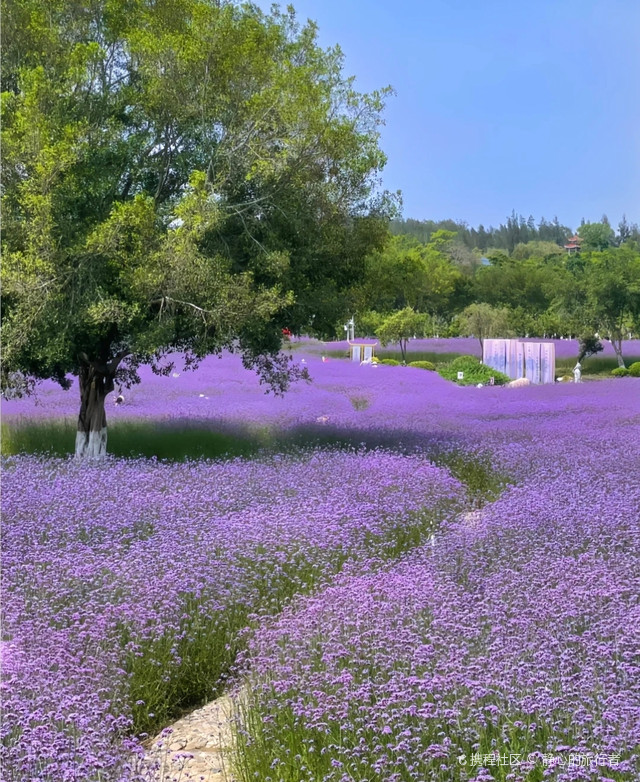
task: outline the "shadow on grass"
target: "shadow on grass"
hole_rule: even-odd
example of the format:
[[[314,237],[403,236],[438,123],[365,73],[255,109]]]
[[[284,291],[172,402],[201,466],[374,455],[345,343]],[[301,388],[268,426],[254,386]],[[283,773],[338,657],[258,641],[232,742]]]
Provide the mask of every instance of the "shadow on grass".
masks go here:
[[[395,429],[359,430],[316,424],[311,424],[282,430],[210,420],[178,419],[170,422],[121,420],[109,425],[108,452],[118,458],[153,458],[164,461],[184,461],[204,459],[254,458],[277,453],[294,453],[319,448],[334,448],[363,451],[381,448],[405,454],[422,453],[438,465],[446,468],[467,487],[471,498],[475,504],[495,498],[509,480],[494,469],[489,455],[478,454],[465,439],[450,433],[437,432],[427,433]],[[70,419],[39,421],[2,422],[2,454],[6,456],[22,453],[41,454],[63,457],[72,455],[75,441],[75,422]]]
[[[443,365],[449,363],[463,354],[454,352],[450,353],[443,352],[423,351],[410,351],[407,355],[407,361],[429,361],[437,365]],[[376,350],[377,357],[381,359],[393,359],[402,362],[403,358],[401,352],[398,350],[387,349],[378,347]],[[331,358],[348,358],[349,353],[345,350],[329,350],[323,354]]]

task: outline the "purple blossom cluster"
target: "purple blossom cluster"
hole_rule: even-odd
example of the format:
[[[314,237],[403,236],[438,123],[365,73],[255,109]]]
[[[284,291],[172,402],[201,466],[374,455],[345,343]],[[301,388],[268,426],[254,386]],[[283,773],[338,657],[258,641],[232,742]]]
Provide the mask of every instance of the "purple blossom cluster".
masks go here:
[[[183,371],[180,358],[176,356],[174,371],[167,377],[154,375],[148,367],[141,368],[142,383],[124,391],[124,404],[114,405],[115,394],[107,398],[107,417],[109,424],[135,419],[166,423],[212,426],[236,423],[257,431],[268,429],[280,431],[303,427],[345,427],[354,431],[387,429],[419,432],[465,430],[473,436],[495,416],[532,415],[543,412],[552,418],[611,397],[614,404],[626,405],[637,390],[632,379],[607,380],[603,389],[596,389],[593,384],[548,385],[514,392],[504,388],[461,388],[434,373],[415,368],[373,367],[336,359],[323,362],[320,355],[293,353],[294,360],[307,366],[312,381],[295,383],[282,398],[266,394],[255,375],[245,370],[237,356],[210,357],[204,360],[197,371]],[[36,397],[3,402],[3,419],[8,426],[38,420],[64,418],[72,422],[78,417],[77,387],[66,392],[52,382],[41,383]]]
[[[465,499],[462,484],[424,458],[381,452],[317,452],[252,461],[196,462],[183,464],[114,460],[96,467],[65,460],[20,456],[4,461],[3,504],[3,778],[8,781],[132,779],[134,767],[125,760],[137,743],[126,737],[135,726],[162,724],[184,700],[183,690],[204,679],[205,688],[192,693],[193,699],[212,697],[252,614],[275,614],[292,595],[324,583],[347,563],[392,553],[410,528],[426,537],[439,520],[454,513]]]

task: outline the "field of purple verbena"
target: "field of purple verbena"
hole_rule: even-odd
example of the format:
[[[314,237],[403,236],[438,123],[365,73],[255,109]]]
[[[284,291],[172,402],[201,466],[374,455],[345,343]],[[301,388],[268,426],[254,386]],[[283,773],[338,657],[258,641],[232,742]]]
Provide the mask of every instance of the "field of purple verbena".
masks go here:
[[[619,421],[620,431],[575,441],[573,454],[561,454],[562,471],[542,442],[531,441],[531,480],[507,490],[499,500],[450,526],[435,542],[385,570],[346,577],[320,595],[304,601],[261,630],[252,643],[248,661],[253,683],[252,711],[243,715],[252,740],[242,744],[242,780],[250,780],[257,770],[260,779],[345,781],[502,780],[637,780],[640,776],[640,445],[636,403],[635,420]],[[589,418],[577,416],[579,434]]]
[[[607,766],[562,768],[557,780],[637,780],[640,713],[639,607],[640,381],[632,378],[521,389],[459,388],[422,369],[360,366],[308,356],[313,383],[296,385],[284,399],[268,397],[234,357],[207,360],[198,372],[163,378],[148,375],[108,417],[200,422],[240,421],[262,427],[349,431],[364,438],[384,431],[419,448],[407,456],[381,450],[264,457],[259,460],[179,464],[114,460],[101,467],[81,466],[67,460],[15,457],[5,460],[3,494],[4,663],[3,773],[8,780],[134,780],[125,760],[137,742],[126,737],[132,724],[162,722],[179,700],[204,683],[212,694],[244,643],[243,626],[261,626],[246,659],[254,686],[253,710],[246,716],[251,734],[239,771],[242,779],[301,780],[540,780],[545,760],[540,754],[534,768],[472,765],[472,753],[552,753],[568,762],[569,752],[605,753]],[[499,499],[468,517],[463,485],[426,459],[434,446],[454,449],[469,458],[485,456],[516,481]],[[28,400],[5,403],[4,416],[76,415],[75,393],[43,389],[38,407]],[[421,547],[438,518],[445,518],[433,546]],[[314,588],[314,596],[286,607],[292,596]]]
[[[154,375],[148,367],[141,368],[142,383],[124,391],[125,403],[120,406],[113,405],[116,393],[107,398],[107,418],[110,423],[133,418],[141,420],[239,423],[257,428],[267,427],[287,428],[317,424],[343,426],[357,429],[370,427],[397,428],[407,426],[412,430],[424,431],[432,423],[446,421],[445,428],[464,429],[472,436],[478,429],[468,425],[470,416],[481,422],[505,411],[507,415],[529,415],[533,404],[541,413],[548,409],[553,417],[582,406],[584,400],[599,399],[601,395],[589,384],[568,387],[548,386],[533,388],[523,395],[501,388],[460,388],[432,372],[411,368],[361,366],[345,360],[333,359],[323,362],[319,354],[292,352],[292,359],[298,363],[305,362],[312,379],[311,383],[297,383],[282,397],[267,395],[254,374],[243,370],[239,356],[208,357],[197,371],[184,371],[179,357],[175,358],[174,371],[167,377]],[[78,411],[77,381],[67,392],[51,381],[41,383],[34,397],[5,401],[2,405],[3,418],[7,423],[52,418],[76,419]],[[621,399],[627,399],[630,386],[619,387]],[[606,389],[615,391],[615,384],[631,380],[607,381]]]
[[[3,779],[10,781],[128,779],[135,775],[122,762],[135,743],[123,738],[133,725],[157,727],[167,723],[179,702],[213,695],[230,664],[250,614],[275,614],[291,595],[324,583],[344,565],[368,557],[387,557],[430,534],[440,518],[454,514],[465,498],[461,484],[425,459],[380,452],[366,454],[320,451],[304,457],[280,457],[246,462],[170,464],[115,460],[103,466],[87,466],[60,459],[15,456],[5,463],[3,486],[3,560],[4,628],[3,653]]]

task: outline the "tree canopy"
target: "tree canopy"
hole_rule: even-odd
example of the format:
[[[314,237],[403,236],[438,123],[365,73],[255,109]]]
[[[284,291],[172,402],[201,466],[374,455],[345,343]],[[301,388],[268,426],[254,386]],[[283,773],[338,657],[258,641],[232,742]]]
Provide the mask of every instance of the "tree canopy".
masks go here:
[[[59,0],[3,0],[3,299],[3,383],[10,383],[15,374],[59,379],[89,364],[98,373],[116,368],[126,354],[133,374],[137,363],[180,349],[193,358],[226,348],[241,349],[246,365],[257,368],[276,389],[285,387],[289,376],[279,354],[282,328],[329,330],[346,307],[345,290],[362,274],[365,255],[381,244],[395,199],[379,192],[377,179],[386,159],[378,146],[381,115],[389,89],[362,95],[344,74],[341,50],[319,48],[315,24],[298,25],[293,11],[264,13],[254,6],[204,0],[90,0],[84,4]]]
[[[451,299],[463,274],[451,263],[447,250],[455,235],[443,230],[433,234],[428,243],[423,244],[410,237],[402,236],[391,236],[385,246],[368,256],[362,285],[356,293],[356,300],[368,309],[387,311],[409,307],[419,311],[435,314],[448,311]]]
[[[407,359],[407,346],[410,339],[423,336],[428,325],[428,316],[417,312],[412,307],[407,307],[388,316],[378,328],[376,334],[383,346],[393,343],[399,344],[403,361]]]

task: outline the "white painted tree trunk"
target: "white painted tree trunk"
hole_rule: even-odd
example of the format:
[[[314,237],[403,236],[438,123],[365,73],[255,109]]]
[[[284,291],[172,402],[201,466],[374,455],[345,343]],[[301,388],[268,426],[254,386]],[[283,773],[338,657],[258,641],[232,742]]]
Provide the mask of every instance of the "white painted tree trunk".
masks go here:
[[[95,365],[86,361],[81,367],[79,375],[80,397],[81,404],[79,413],[75,447],[75,456],[77,460],[95,460],[104,459],[107,454],[107,423],[105,409],[105,397],[114,389],[113,374],[108,366]]]
[[[101,459],[106,457],[107,451],[107,428],[106,426],[98,431],[92,431],[88,432],[78,431],[76,435],[75,454],[76,459],[82,460],[89,459]]]

